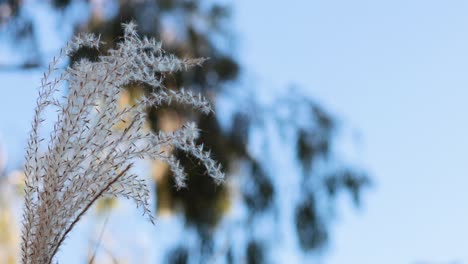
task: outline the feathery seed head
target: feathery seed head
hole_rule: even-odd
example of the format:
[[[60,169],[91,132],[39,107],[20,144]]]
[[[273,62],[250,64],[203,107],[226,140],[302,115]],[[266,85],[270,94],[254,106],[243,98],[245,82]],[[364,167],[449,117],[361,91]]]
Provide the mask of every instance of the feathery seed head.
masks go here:
[[[152,39],[138,37],[135,22],[124,25],[124,40],[96,61],[82,60],[70,67],[62,74],[51,80],[61,58],[69,56],[81,47],[99,48],[100,38],[90,34],[84,34],[74,38],[52,63],[43,78],[26,153],[25,173],[26,177],[22,241],[22,263],[51,263],[58,249],[73,227],[97,199],[107,195],[127,198],[132,200],[141,208],[150,221],[154,221],[148,202],[150,194],[146,182],[130,172],[134,160],[144,158],[157,159],[167,162],[174,173],[177,187],[184,187],[186,176],[183,168],[175,157],[166,151],[167,148],[178,148],[198,158],[205,166],[210,176],[220,183],[224,176],[220,167],[201,146],[197,146],[195,142],[200,133],[194,122],[190,122],[173,132],[148,133],[143,131],[147,107],[175,102],[187,105],[206,114],[212,111],[207,99],[184,90],[176,91],[168,90],[161,86],[163,73],[181,71],[201,64],[205,59],[180,59],[172,55],[165,54],[161,48],[161,44]],[[124,86],[133,82],[144,83],[153,87],[152,93],[142,98],[135,104],[122,108],[117,104]],[[43,120],[44,109],[55,106],[58,110],[58,119],[48,141],[46,152],[40,152],[42,139],[37,132]],[[68,95],[62,101],[54,97],[59,90],[59,84],[66,80],[69,84]],[[121,130],[114,129],[119,122],[126,122],[125,128]]]

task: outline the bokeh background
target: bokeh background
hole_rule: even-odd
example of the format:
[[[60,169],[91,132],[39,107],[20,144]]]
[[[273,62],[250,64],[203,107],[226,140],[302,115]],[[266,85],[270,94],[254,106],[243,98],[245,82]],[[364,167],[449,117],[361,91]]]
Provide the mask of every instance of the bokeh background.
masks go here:
[[[136,21],[139,34],[162,40],[164,49],[181,57],[210,57],[203,67],[167,77],[165,85],[169,89],[190,88],[212,100],[216,113],[206,117],[195,115],[180,106],[149,110],[149,122],[153,131],[173,129],[186,119],[195,120],[203,131],[201,139],[223,165],[228,176],[225,185],[215,186],[192,157],[179,155],[189,174],[188,188],[177,192],[166,166],[153,160],[138,164],[137,171],[150,182],[153,190],[153,208],[157,218],[155,227],[145,221],[131,203],[121,200],[103,199],[72,233],[58,257],[62,263],[87,263],[95,256],[94,263],[457,263],[468,263],[467,152],[468,114],[468,2],[453,0],[334,1],[160,0],[76,0],[35,1],[0,0],[0,263],[16,263],[19,243],[19,213],[21,209],[22,167],[25,145],[41,75],[50,60],[76,32],[100,33],[106,43],[101,50],[80,50],[67,63],[71,63],[84,57],[92,59],[119,41],[122,34],[121,22]],[[148,87],[127,87],[121,104],[129,103]],[[53,123],[46,122],[45,133]]]

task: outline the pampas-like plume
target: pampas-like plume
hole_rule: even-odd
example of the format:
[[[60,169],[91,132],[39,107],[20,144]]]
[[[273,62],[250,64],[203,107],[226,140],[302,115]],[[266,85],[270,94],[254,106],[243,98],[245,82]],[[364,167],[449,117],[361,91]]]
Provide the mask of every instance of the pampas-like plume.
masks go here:
[[[146,118],[145,111],[149,106],[156,106],[173,101],[186,104],[204,113],[211,112],[210,106],[204,98],[184,91],[176,92],[165,89],[162,85],[162,79],[165,73],[184,70],[202,63],[203,59],[182,60],[167,54],[161,48],[161,44],[152,39],[139,38],[135,30],[135,23],[124,24],[125,33],[123,41],[96,61],[81,60],[53,79],[60,59],[85,46],[99,48],[100,40],[93,35],[83,35],[75,38],[50,65],[42,80],[27,148],[25,170],[26,175],[22,238],[22,264],[51,263],[64,240],[76,224],[96,200],[106,195],[125,197],[134,201],[138,207],[142,208],[145,215],[153,222],[153,216],[148,207],[149,191],[145,181],[130,172],[134,160],[144,158],[159,159],[167,162],[174,173],[178,187],[183,187],[186,179],[184,170],[174,156],[167,151],[168,146],[180,149],[198,158],[206,167],[207,171],[217,182],[221,182],[224,176],[219,166],[202,147],[194,144],[199,132],[194,123],[188,123],[174,132],[149,133],[144,131],[143,126]],[[154,88],[152,93],[143,97],[135,104],[121,109],[118,105],[118,99],[124,86],[130,83],[143,83]],[[43,113],[49,106],[58,110],[58,118],[46,147],[41,145],[43,140],[39,135],[39,128],[43,120]],[[60,99],[56,98],[62,82],[69,82],[68,96]],[[115,125],[130,120],[123,130],[114,129]]]

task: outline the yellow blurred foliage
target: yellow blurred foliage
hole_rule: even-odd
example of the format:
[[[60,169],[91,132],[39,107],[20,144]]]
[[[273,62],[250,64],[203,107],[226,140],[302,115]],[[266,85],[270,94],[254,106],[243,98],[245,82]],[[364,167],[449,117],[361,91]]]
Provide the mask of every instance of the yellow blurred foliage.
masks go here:
[[[17,223],[14,212],[11,207],[14,200],[20,197],[18,191],[20,187],[18,183],[22,180],[22,173],[14,172],[7,176],[9,177],[0,176],[0,263],[12,264],[17,262],[17,258],[19,255],[19,235]]]

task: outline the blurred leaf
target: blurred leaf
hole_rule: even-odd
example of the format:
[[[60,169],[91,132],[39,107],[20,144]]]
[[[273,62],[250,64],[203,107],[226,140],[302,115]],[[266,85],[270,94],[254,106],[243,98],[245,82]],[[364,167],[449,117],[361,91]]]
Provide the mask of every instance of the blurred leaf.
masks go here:
[[[251,241],[248,243],[247,250],[247,263],[250,264],[258,264],[265,263],[264,260],[264,256],[262,244],[257,241]]]
[[[316,207],[314,196],[310,195],[296,208],[296,229],[299,240],[301,247],[305,250],[315,249],[319,248],[324,245],[328,238],[327,226],[322,223],[320,218],[317,214],[318,210]]]
[[[263,211],[267,209],[271,205],[274,193],[274,189],[272,184],[267,176],[257,162],[253,162],[251,175],[245,185],[243,192],[244,199],[247,205],[254,213]]]

